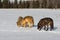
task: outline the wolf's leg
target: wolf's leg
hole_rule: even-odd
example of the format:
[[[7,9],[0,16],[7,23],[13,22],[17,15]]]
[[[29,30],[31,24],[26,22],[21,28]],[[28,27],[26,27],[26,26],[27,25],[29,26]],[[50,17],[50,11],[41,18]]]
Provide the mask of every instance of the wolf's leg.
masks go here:
[[[46,26],[44,26],[44,30],[46,30]]]
[[[50,30],[51,32],[54,28],[53,22],[51,25],[50,23]]]
[[[25,24],[23,25],[21,26],[25,28],[26,28],[26,24]]]
[[[48,29],[48,25],[45,25],[44,28],[45,31],[49,30]]]
[[[44,26],[44,30],[46,30],[46,26]]]
[[[39,32],[43,27],[42,25],[40,28],[39,26]]]
[[[49,27],[49,26],[47,24],[46,29],[47,32]]]

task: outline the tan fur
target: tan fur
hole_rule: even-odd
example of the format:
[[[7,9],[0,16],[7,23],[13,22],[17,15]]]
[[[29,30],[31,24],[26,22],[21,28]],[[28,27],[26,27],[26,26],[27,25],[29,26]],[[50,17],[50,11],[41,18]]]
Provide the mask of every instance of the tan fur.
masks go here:
[[[25,16],[24,18],[20,20],[20,18],[18,19],[17,26],[27,27],[27,24],[29,28],[30,27],[31,28],[34,24],[34,20],[32,16]]]
[[[19,16],[18,19],[17,23],[16,21],[18,27],[20,27],[21,26],[21,22],[23,18],[24,17]]]
[[[34,25],[34,21],[32,16],[28,16],[24,17],[24,19],[22,21],[21,25],[24,27],[26,27],[28,25],[30,27],[32,27]]]

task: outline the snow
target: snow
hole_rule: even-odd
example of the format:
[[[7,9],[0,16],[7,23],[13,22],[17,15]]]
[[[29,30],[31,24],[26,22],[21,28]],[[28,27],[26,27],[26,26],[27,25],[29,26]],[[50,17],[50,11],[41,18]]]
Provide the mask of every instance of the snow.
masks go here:
[[[59,19],[60,15],[60,9],[0,9],[0,40],[60,40],[60,17]],[[49,17],[53,19],[54,21],[54,28],[56,28],[52,31],[45,31],[42,29],[41,31],[37,30],[37,26],[36,26],[40,19],[45,17]],[[18,17],[20,16],[24,17],[28,15],[31,16],[33,16],[35,24],[34,22],[34,24],[35,26],[31,28],[21,28],[23,27],[18,28],[16,24]]]

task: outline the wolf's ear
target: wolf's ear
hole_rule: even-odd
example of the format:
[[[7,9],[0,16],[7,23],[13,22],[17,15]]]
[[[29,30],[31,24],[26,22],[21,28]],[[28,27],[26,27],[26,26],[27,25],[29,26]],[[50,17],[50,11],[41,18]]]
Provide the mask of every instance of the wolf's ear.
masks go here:
[[[19,18],[24,18],[21,16],[19,16]]]
[[[21,17],[20,15],[18,18],[19,21],[19,19],[23,19],[22,15]]]
[[[22,18],[22,16],[19,16],[19,18]]]

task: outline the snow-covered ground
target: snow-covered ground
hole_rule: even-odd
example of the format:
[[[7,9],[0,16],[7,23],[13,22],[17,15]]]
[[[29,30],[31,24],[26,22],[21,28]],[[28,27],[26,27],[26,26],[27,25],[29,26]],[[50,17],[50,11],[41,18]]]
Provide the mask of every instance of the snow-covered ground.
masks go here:
[[[60,17],[59,19],[60,15],[60,9],[0,9],[0,40],[60,40]],[[45,31],[43,30],[39,31],[37,30],[37,26],[36,26],[40,19],[45,17],[49,17],[53,19],[54,21],[54,25],[55,29],[52,31]],[[21,28],[23,27],[19,28],[17,27],[16,23],[19,16],[26,17],[24,16],[28,16],[26,15],[33,16],[35,24],[34,22],[34,25],[36,25],[32,28]]]

